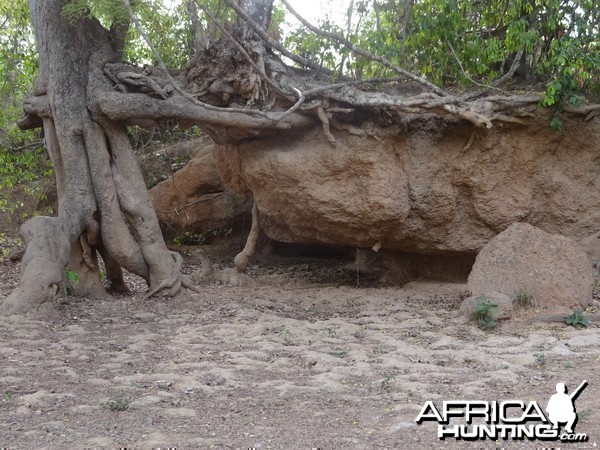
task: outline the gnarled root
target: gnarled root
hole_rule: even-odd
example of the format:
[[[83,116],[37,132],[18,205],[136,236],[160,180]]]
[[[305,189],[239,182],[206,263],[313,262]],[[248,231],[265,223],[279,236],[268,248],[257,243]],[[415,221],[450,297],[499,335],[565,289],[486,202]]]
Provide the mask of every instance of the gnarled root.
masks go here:
[[[209,258],[204,251],[200,250],[198,254],[200,257],[202,265],[202,269],[193,275],[194,280],[199,283],[207,283],[213,281],[224,284],[236,286],[250,286],[254,284],[254,281],[244,273],[239,272],[239,270],[235,268],[220,270],[215,269]]]
[[[58,287],[63,280],[63,269],[69,260],[70,244],[67,231],[62,220],[58,218],[42,217],[35,217],[24,224],[21,228],[20,232],[27,246],[22,262],[22,276],[20,285],[5,301],[0,307],[0,311],[5,315],[22,314],[34,311],[41,305],[52,300]]]
[[[199,291],[191,278],[181,273],[181,268],[183,261],[182,256],[176,252],[170,252],[171,255],[174,261],[172,276],[164,280],[157,286],[150,289],[146,296],[148,298],[153,296],[160,292],[162,292],[163,297],[174,297],[182,288],[186,288],[198,293]]]
[[[260,229],[258,209],[256,201],[254,201],[252,211],[252,225],[244,248],[234,259],[234,263],[238,273],[245,273],[250,260],[255,253],[257,241],[259,237]]]

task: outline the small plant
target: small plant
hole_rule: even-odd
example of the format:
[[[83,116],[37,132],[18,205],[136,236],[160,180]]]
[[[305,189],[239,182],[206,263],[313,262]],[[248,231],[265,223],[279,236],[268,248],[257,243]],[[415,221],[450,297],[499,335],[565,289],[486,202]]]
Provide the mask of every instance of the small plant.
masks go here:
[[[4,401],[8,401],[12,399],[12,392],[8,391],[5,391],[0,394],[0,399],[2,399]]]
[[[498,304],[485,296],[481,296],[478,302],[475,306],[472,316],[477,323],[478,327],[483,330],[490,330],[496,327],[497,323],[496,318],[498,314]]]
[[[339,358],[345,358],[348,356],[348,352],[346,351],[331,351],[333,352],[328,352],[329,355]]]
[[[523,290],[519,290],[516,294],[513,300],[513,304],[517,307],[524,308],[529,308],[535,306],[535,300],[533,295]]]
[[[75,289],[73,284],[80,284],[81,281],[79,275],[76,271],[72,270],[67,270],[65,273],[65,280],[63,283],[63,287],[64,295],[69,296],[74,295]]]
[[[390,388],[390,384],[395,381],[395,376],[393,375],[388,375],[380,382],[380,386],[382,390],[387,390]]]
[[[173,243],[180,246],[183,245],[200,245],[206,242],[206,236],[202,233],[194,233],[187,231],[173,238]]]
[[[535,359],[538,367],[542,367],[546,365],[547,360],[547,356],[543,353],[537,353],[539,354],[534,354]]]
[[[291,336],[291,332],[288,328],[284,327],[282,327],[277,331],[278,336],[286,338],[290,336]]]
[[[129,409],[130,404],[129,400],[120,398],[122,399],[110,400],[108,401],[105,406],[110,410],[112,411],[116,411],[120,412],[125,411]]]
[[[575,309],[571,314],[565,317],[565,322],[569,325],[573,326],[577,329],[581,329],[583,327],[589,327],[589,321],[582,312],[581,310]]]
[[[319,315],[320,313],[320,309],[315,305],[313,305],[307,310],[314,315]]]
[[[326,332],[329,337],[336,337],[337,332],[336,327],[332,326],[328,326],[330,327],[326,327],[324,331]]]

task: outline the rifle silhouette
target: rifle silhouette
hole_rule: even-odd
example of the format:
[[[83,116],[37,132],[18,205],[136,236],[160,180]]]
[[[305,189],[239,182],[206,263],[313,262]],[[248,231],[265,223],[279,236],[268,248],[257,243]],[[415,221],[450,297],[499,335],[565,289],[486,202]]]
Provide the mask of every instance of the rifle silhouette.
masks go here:
[[[584,380],[573,392],[569,397],[573,401],[579,394],[587,385],[588,384],[587,380]]]

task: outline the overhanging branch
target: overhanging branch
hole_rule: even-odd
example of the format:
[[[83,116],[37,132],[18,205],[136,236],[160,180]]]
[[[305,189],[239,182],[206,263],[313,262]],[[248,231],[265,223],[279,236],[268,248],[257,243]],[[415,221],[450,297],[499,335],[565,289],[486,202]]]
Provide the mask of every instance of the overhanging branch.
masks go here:
[[[313,119],[307,116],[295,113],[289,114],[281,119],[282,112],[265,112],[266,118],[254,116],[221,108],[222,110],[217,111],[193,104],[181,97],[175,96],[165,100],[154,99],[143,94],[124,94],[116,92],[103,92],[95,96],[96,105],[102,113],[112,120],[121,121],[130,121],[134,119],[151,120],[158,121],[172,119],[189,122],[199,125],[208,125],[246,130],[288,130],[308,127],[315,123]]]

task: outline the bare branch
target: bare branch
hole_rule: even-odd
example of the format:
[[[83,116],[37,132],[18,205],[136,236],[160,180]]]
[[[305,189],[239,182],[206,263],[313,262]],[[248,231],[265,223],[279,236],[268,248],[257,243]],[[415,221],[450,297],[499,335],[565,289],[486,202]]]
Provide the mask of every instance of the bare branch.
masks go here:
[[[503,84],[512,78],[520,64],[521,59],[523,55],[524,50],[522,47],[517,53],[514,59],[508,72],[500,78],[494,82],[492,86],[497,87]]]
[[[471,78],[465,70],[452,45],[449,42],[448,44],[454,57],[459,65],[460,68],[463,75],[466,78],[474,84],[478,86],[482,87],[486,89],[484,92],[494,89],[507,95],[511,95],[509,93],[493,86],[488,85],[480,83]]]
[[[299,97],[299,98],[293,106],[286,111],[282,113],[281,113],[277,116],[276,121],[278,121],[282,120],[293,113],[300,108],[300,106],[304,103],[305,99],[305,98],[304,94],[300,91],[298,89],[294,88],[294,89],[297,93]]]
[[[343,36],[336,33],[325,31],[311,24],[293,9],[287,0],[282,0],[282,2],[286,7],[302,24],[313,32],[317,34],[337,41],[341,43],[347,48],[355,53],[377,62],[391,69],[404,76],[425,86],[440,96],[447,96],[448,94],[443,90],[431,82],[400,67],[395,65],[388,60],[382,57],[369,52],[356,46]]]
[[[468,100],[482,96],[489,92],[490,90],[495,89],[505,93],[505,92],[497,88],[502,85],[512,78],[518,67],[524,51],[524,49],[520,49],[514,59],[508,72],[498,79],[493,82],[492,86],[488,86],[484,89],[475,93],[465,95],[463,98],[464,100]]]
[[[260,38],[264,40],[267,44],[281,53],[281,54],[302,66],[330,75],[334,74],[330,71],[323,68],[318,64],[308,59],[299,56],[292,53],[272,38],[241,8],[236,3],[234,0],[224,0],[227,5],[236,11],[236,13],[246,21]]]

